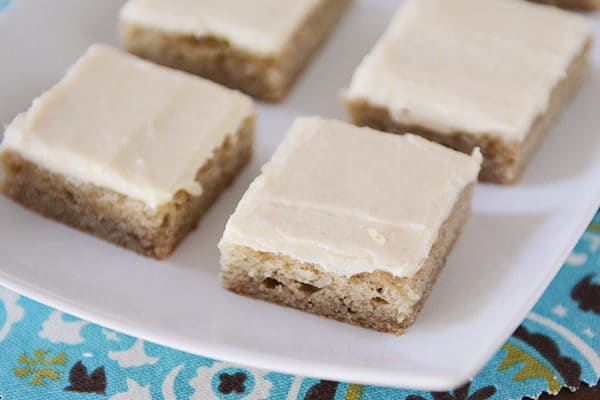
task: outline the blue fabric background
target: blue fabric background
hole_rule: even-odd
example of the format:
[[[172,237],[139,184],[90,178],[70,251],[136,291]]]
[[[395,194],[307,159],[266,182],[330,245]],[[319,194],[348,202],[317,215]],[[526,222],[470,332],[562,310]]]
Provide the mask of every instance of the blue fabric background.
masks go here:
[[[468,385],[451,393],[431,393],[324,381],[244,368],[174,350],[118,333],[70,316],[4,289],[0,288],[0,395],[2,400],[19,399],[83,399],[106,398],[114,400],[181,399],[256,400],[262,399],[433,400],[441,398],[451,400],[522,399],[525,395],[534,398],[545,392],[555,393],[565,386],[576,389],[582,381],[595,386],[600,376],[600,213],[598,213],[551,285],[518,330],[497,353],[480,374]]]

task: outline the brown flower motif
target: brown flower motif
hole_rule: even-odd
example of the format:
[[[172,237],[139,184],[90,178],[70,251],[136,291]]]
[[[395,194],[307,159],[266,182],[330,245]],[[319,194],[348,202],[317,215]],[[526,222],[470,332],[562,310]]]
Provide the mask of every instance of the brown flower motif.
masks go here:
[[[465,385],[457,389],[452,392],[432,392],[431,394],[434,400],[486,400],[491,398],[496,392],[496,388],[492,386],[486,386],[476,391],[470,395],[469,394],[471,384],[470,382]],[[404,400],[428,400],[422,396],[416,395],[410,395]]]

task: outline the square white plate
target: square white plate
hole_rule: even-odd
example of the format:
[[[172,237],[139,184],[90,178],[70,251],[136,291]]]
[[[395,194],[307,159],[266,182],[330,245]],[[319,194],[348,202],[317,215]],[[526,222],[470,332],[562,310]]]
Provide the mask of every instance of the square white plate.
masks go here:
[[[217,243],[227,218],[258,169],[269,158],[295,116],[315,114],[345,119],[337,94],[349,81],[351,71],[385,28],[398,2],[393,0],[357,0],[332,37],[311,64],[285,102],[278,105],[260,105],[255,157],[230,189],[215,204],[200,225],[165,263],[141,257],[30,212],[0,196],[0,283],[33,299],[120,331],[192,353],[273,370],[337,380],[444,391],[463,382],[476,373],[516,327],[552,279],[600,203],[600,52],[596,49],[593,76],[549,135],[530,165],[521,183],[513,187],[478,185],[475,194],[473,216],[448,261],[447,266],[416,324],[403,337],[382,334],[232,294],[220,288]],[[116,42],[117,11],[123,0],[52,1],[16,0],[0,17],[0,122],[7,123],[19,112],[27,109],[32,99],[53,85],[91,42]]]

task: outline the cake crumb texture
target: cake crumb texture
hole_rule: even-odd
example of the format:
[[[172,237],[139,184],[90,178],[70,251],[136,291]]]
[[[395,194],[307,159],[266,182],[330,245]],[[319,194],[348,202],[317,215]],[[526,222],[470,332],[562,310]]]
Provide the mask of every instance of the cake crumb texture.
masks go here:
[[[479,180],[500,183],[515,183],[520,178],[531,156],[560,113],[570,101],[588,75],[592,31],[588,20],[578,15],[553,8],[514,0],[409,0],[393,19],[384,35],[356,69],[344,99],[350,118],[355,124],[395,133],[411,132],[468,154],[476,147],[480,147],[484,160]]]
[[[247,45],[242,46],[233,38],[209,32],[202,35],[168,31],[158,26],[141,25],[130,19],[121,19],[120,35],[122,47],[132,53],[160,64],[192,73],[212,80],[228,87],[240,90],[256,98],[269,101],[279,101],[284,97],[311,57],[324,42],[351,0],[319,0],[315,6],[289,35],[282,47],[270,52],[260,52]]]
[[[198,169],[196,179],[202,188],[202,194],[194,196],[181,189],[171,201],[156,208],[148,207],[144,202],[104,188],[49,171],[23,158],[20,154],[9,150],[0,154],[0,190],[20,204],[45,216],[92,234],[143,255],[161,259],[169,255],[190,231],[194,229],[205,212],[251,157],[254,127],[254,119],[250,118],[244,121],[238,132],[226,136],[222,145],[214,151],[212,157]]]
[[[600,9],[600,0],[531,0],[537,2],[556,6],[568,9],[578,10],[585,11],[595,11]]]
[[[224,287],[236,293],[295,308],[315,314],[383,332],[400,334],[415,321],[443,267],[447,257],[469,217],[472,192],[472,184],[461,193],[449,217],[443,224],[427,258],[416,275],[410,278],[395,277],[389,272],[379,270],[357,274],[349,277],[326,271],[318,265],[303,262],[281,254],[257,251],[247,247],[228,244],[222,247],[221,274]]]

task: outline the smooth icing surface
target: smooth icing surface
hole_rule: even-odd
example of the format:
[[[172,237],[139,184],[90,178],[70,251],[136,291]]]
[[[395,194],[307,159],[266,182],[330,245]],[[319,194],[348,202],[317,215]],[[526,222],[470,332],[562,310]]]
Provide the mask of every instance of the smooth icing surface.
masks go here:
[[[195,180],[197,171],[223,142],[226,135],[235,133],[244,119],[254,114],[253,104],[248,97],[199,78],[152,64],[103,45],[93,45],[56,86],[35,100],[28,112],[18,115],[6,129],[0,151],[11,150],[42,167],[82,182],[92,183],[143,201],[151,208],[170,201],[177,191],[183,190],[197,196],[203,190]]]
[[[363,99],[374,105],[388,109],[393,119],[403,124],[423,126],[443,133],[460,132],[495,135],[507,140],[523,140],[536,118],[547,109],[552,89],[566,74],[566,70],[577,54],[581,52],[591,34],[591,26],[583,17],[551,7],[515,0],[409,0],[396,14],[386,32],[356,70],[347,93],[348,99]]]
[[[307,16],[322,0],[159,0],[129,0],[121,10],[120,17],[122,22],[176,34],[199,37],[214,36],[229,41],[232,45],[255,53],[270,54],[279,52],[285,45]]]
[[[357,273],[379,269],[387,270],[398,276],[412,276],[421,266],[437,236],[438,230],[451,211],[461,191],[478,176],[482,156],[477,152],[471,157],[413,135],[392,135],[335,121],[312,117],[298,118],[270,161],[251,185],[228,222],[219,246],[236,245],[245,246],[261,251],[283,254],[304,262],[317,264],[328,271],[349,276]]]

